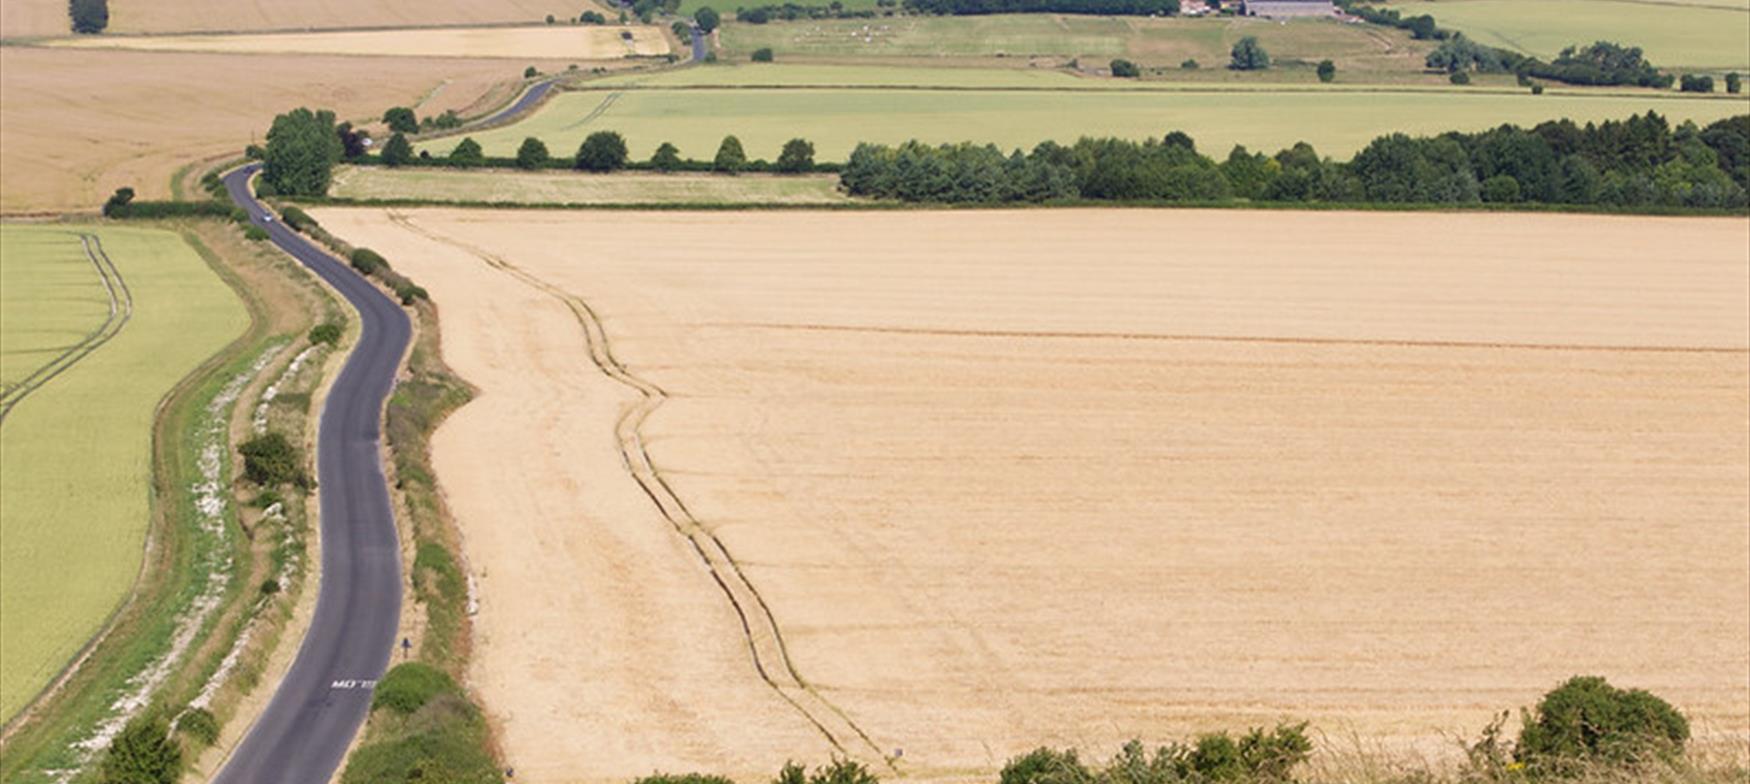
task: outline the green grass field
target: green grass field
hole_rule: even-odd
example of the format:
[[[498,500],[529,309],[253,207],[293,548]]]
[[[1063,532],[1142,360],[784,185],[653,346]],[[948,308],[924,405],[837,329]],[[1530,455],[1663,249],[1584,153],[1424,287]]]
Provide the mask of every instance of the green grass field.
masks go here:
[[[1390,4],[1405,14],[1431,13],[1442,26],[1461,31],[1482,43],[1510,48],[1548,60],[1567,46],[1605,40],[1642,47],[1654,65],[1671,68],[1750,68],[1750,6],[1739,2],[1734,8],[1696,2],[1673,3],[1639,2],[1627,0],[1420,0]]]
[[[1617,118],[1652,109],[1676,120],[1708,121],[1750,110],[1750,101],[1646,96],[1388,91],[1170,91],[1156,92],[827,89],[647,89],[573,92],[559,95],[526,121],[473,135],[491,155],[510,156],[525,136],[540,136],[556,155],[572,155],[588,132],[605,129],[623,133],[634,157],[646,159],[663,140],[675,143],[684,157],[710,159],[725,134],[737,134],[750,157],[773,159],[786,139],[801,135],[814,142],[819,160],[842,160],[859,141],[895,143],[914,138],[934,143],[969,140],[1027,149],[1046,138],[1069,142],[1085,134],[1145,138],[1180,129],[1192,135],[1203,150],[1221,156],[1236,143],[1272,152],[1304,139],[1328,155],[1347,156],[1379,135],[1393,131],[1429,134],[1452,130],[1478,130],[1509,122],[1525,125],[1563,116],[1581,121]],[[434,155],[448,153],[460,140],[452,138],[429,143]]]
[[[181,379],[245,330],[249,317],[235,295],[179,236],[161,230],[67,225],[3,225],[0,230],[6,261],[6,318],[0,322],[0,342],[7,346],[52,345],[79,327],[58,309],[11,309],[15,298],[66,302],[68,312],[91,313],[102,292],[75,286],[68,254],[79,252],[78,232],[96,233],[133,294],[133,316],[111,340],[26,398],[0,424],[0,601],[0,717],[9,718],[39,692],[86,642],[124,598],[138,571],[150,513],[151,439],[157,404]]]
[[[101,278],[76,239],[63,232],[15,231],[0,232],[0,256],[8,261],[0,267],[0,310],[7,314],[0,335],[0,386],[9,390],[69,348],[82,341],[104,322],[109,311],[109,299]]]
[[[337,171],[330,195],[339,198],[367,200],[411,199],[456,202],[523,204],[822,204],[849,201],[836,189],[837,177],[829,175],[789,176],[749,175],[730,177],[688,173],[660,174],[636,172],[602,175],[568,172],[527,172],[503,170],[465,171],[368,167],[343,167]]]
[[[1232,45],[1244,36],[1256,36],[1277,61],[1314,63],[1330,57],[1342,70],[1419,73],[1429,46],[1395,30],[1323,20],[1298,20],[1286,24],[1250,18],[1152,18],[1025,14],[1017,15],[820,20],[726,25],[720,35],[725,56],[734,60],[758,48],[771,47],[779,58],[957,58],[1026,57],[1081,58],[1085,66],[1104,67],[1111,57],[1126,57],[1147,66],[1177,67],[1186,59],[1196,59],[1204,70],[1219,70],[1227,63]]]

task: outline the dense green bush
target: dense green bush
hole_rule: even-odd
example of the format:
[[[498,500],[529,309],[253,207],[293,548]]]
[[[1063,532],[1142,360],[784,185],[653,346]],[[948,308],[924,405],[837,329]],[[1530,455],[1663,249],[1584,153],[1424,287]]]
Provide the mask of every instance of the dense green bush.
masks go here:
[[[1685,74],[1680,78],[1680,92],[1713,93],[1715,84],[1712,76],[1707,75]]]
[[[124,208],[135,198],[136,193],[133,188],[124,186],[116,189],[103,205],[101,212],[106,217],[111,217]]]
[[[424,288],[403,280],[394,290],[403,305],[412,305],[418,300],[429,300],[429,294]]]
[[[1009,760],[1000,772],[998,784],[1093,784],[1093,775],[1079,759],[1076,749],[1058,750],[1046,747],[1041,747],[1027,754]]]
[[[413,109],[408,107],[394,107],[385,111],[381,121],[393,132],[406,134],[417,133],[419,129],[419,121]]]
[[[485,161],[484,152],[480,144],[470,137],[466,137],[454,148],[447,158],[448,164],[453,167],[471,168],[483,165]]]
[[[281,434],[276,432],[270,432],[247,441],[238,447],[244,459],[246,478],[264,487],[276,487],[288,484],[303,486],[308,483],[299,449]]]
[[[777,172],[792,174],[806,172],[812,170],[814,166],[814,147],[812,143],[802,138],[794,138],[785,143],[774,167]]]
[[[774,61],[774,54],[772,49],[768,47],[763,47],[753,51],[750,57],[751,61],[769,63]]]
[[[309,341],[313,344],[326,344],[331,346],[337,344],[343,332],[343,327],[339,324],[330,322],[313,326],[308,334]]]
[[[382,163],[391,167],[396,167],[408,164],[414,160],[414,153],[411,145],[403,133],[398,132],[393,134],[383,147],[380,156]]]
[[[742,170],[748,162],[741,143],[735,135],[729,135],[723,139],[713,161],[713,170],[722,173],[734,174]]]
[[[176,731],[188,737],[201,747],[210,746],[216,742],[219,736],[220,727],[215,717],[209,710],[202,708],[188,708],[176,720]]]
[[[1231,58],[1230,67],[1235,70],[1258,70],[1267,69],[1270,65],[1270,57],[1255,36],[1245,36],[1234,45],[1230,53]]]
[[[650,167],[657,171],[665,172],[672,171],[680,167],[682,163],[677,146],[665,141],[657,148],[650,161]]]
[[[287,206],[281,210],[281,216],[286,225],[299,232],[304,232],[311,228],[319,227],[317,221],[300,208],[295,206]]]
[[[367,248],[355,248],[350,255],[350,263],[359,272],[366,275],[376,274],[380,270],[385,270],[390,268],[385,258],[376,252]]]
[[[106,29],[109,19],[107,0],[69,0],[69,13],[73,32],[81,34],[96,34]]]
[[[349,757],[340,781],[344,784],[503,784],[502,772],[488,752],[485,724],[478,711],[459,694],[435,695],[415,713],[385,725],[385,731],[360,745]]]
[[[1590,761],[1626,763],[1657,757],[1674,757],[1691,735],[1687,719],[1667,702],[1641,689],[1622,690],[1610,685],[1603,677],[1575,676],[1543,696],[1537,706],[1525,716],[1516,753],[1521,762],[1545,768],[1559,768],[1568,764]]]
[[[377,683],[372,700],[372,710],[385,708],[401,715],[412,714],[438,695],[459,693],[458,687],[452,678],[445,672],[422,662],[405,662],[390,669]]]
[[[597,131],[589,135],[580,146],[575,158],[575,168],[586,171],[599,172],[609,172],[623,168],[628,158],[627,147],[624,139],[619,133],[612,131]]]
[[[719,775],[695,773],[679,774],[659,773],[644,776],[634,780],[633,784],[736,784],[733,780]]]
[[[1317,76],[1321,82],[1328,83],[1333,82],[1336,74],[1336,68],[1333,61],[1328,58],[1319,62],[1316,69]]]
[[[97,777],[98,784],[175,784],[180,778],[184,765],[181,747],[170,735],[168,723],[160,716],[155,713],[131,720],[110,743],[99,766]]]
[[[252,241],[264,241],[268,239],[269,235],[267,231],[259,226],[251,225],[245,228],[244,233],[245,238]]]
[[[579,15],[579,24],[603,25],[607,23],[606,17],[597,11],[591,10],[586,10]]]
[[[1059,750],[1043,747],[1007,762],[1000,775],[1000,784],[1189,784],[1193,782],[1241,781],[1248,782],[1291,782],[1293,769],[1307,760],[1313,745],[1305,733],[1305,724],[1283,724],[1268,732],[1258,727],[1237,738],[1224,732],[1203,734],[1190,744],[1176,743],[1157,748],[1151,755],[1139,741],[1128,742],[1104,767],[1091,768],[1082,762],[1074,749]]]
[[[1120,78],[1136,78],[1141,75],[1140,68],[1133,62],[1126,59],[1118,58],[1111,61],[1109,65],[1110,72],[1113,77]]]
[[[698,27],[704,34],[709,35],[719,26],[721,18],[718,12],[709,6],[703,6],[694,12],[694,20]]]
[[[1192,58],[1193,59],[1187,59],[1181,62],[1180,67],[1183,70],[1197,70],[1200,68],[1200,64],[1196,59]]]
[[[517,152],[516,161],[517,167],[526,170],[533,170],[541,168],[547,165],[550,159],[550,154],[546,144],[537,138],[527,137],[521,144]]]

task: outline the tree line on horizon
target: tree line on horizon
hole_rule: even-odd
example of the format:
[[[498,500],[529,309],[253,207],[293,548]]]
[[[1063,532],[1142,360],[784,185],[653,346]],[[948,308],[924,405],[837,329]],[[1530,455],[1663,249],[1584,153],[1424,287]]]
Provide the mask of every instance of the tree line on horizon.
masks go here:
[[[1538,204],[1638,208],[1743,208],[1750,205],[1750,115],[1727,118],[1702,127],[1689,122],[1676,127],[1652,111],[1623,120],[1581,125],[1567,119],[1544,122],[1530,129],[1507,125],[1476,133],[1450,132],[1426,138],[1394,133],[1378,137],[1345,163],[1322,156],[1305,141],[1270,156],[1238,145],[1220,162],[1198,152],[1192,138],[1180,132],[1144,141],[1085,137],[1070,146],[1047,140],[1027,153],[971,143],[929,145],[914,140],[900,145],[859,144],[841,171],[841,185],[851,195],[931,203],[992,203],[1073,201],[1196,202],[1252,201],[1363,204]]]

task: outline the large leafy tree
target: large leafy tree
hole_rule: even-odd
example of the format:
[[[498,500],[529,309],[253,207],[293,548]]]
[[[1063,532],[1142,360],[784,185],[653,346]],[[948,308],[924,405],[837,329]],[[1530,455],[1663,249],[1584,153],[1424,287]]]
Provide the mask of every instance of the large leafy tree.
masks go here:
[[[799,173],[811,170],[814,165],[814,147],[812,143],[802,138],[796,138],[787,142],[783,147],[775,168],[782,173]]]
[[[730,135],[723,139],[713,161],[713,169],[718,172],[733,173],[737,172],[745,166],[747,159],[741,143],[736,136]]]
[[[384,164],[391,167],[398,167],[412,162],[414,153],[411,145],[403,133],[395,133],[384,146],[380,155]]]
[[[325,194],[330,183],[332,166],[342,158],[343,146],[336,129],[335,116],[330,110],[315,111],[302,107],[276,117],[268,133],[264,152],[263,181],[276,192],[285,195],[320,196]]]
[[[720,16],[718,12],[709,6],[705,6],[698,9],[694,14],[694,19],[701,32],[708,35],[720,25]]]
[[[546,145],[538,138],[528,137],[522,143],[517,152],[516,163],[518,167],[527,170],[538,169],[546,165],[550,157],[549,151]]]
[[[612,131],[598,131],[589,135],[581,145],[577,154],[575,164],[577,169],[596,172],[607,172],[620,169],[625,166],[628,156],[627,147],[624,139],[619,133]]]
[[[1260,70],[1268,68],[1270,64],[1270,59],[1268,54],[1255,36],[1247,36],[1240,39],[1231,50],[1231,67],[1236,70]]]

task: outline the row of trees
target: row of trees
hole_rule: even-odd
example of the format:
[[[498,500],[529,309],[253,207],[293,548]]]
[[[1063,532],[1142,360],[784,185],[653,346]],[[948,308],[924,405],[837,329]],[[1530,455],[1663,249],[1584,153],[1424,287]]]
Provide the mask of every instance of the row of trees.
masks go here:
[[[598,131],[587,136],[570,159],[556,159],[543,140],[529,136],[522,143],[513,159],[488,158],[479,142],[465,137],[448,155],[441,158],[417,155],[403,134],[396,134],[385,144],[379,159],[382,164],[392,167],[415,165],[440,165],[458,168],[469,168],[493,165],[513,166],[526,170],[565,168],[602,173],[631,168],[659,171],[712,171],[731,174],[752,170],[790,174],[817,171],[814,145],[806,139],[794,138],[785,143],[776,161],[750,160],[737,136],[724,137],[710,162],[683,159],[675,144],[663,142],[647,162],[631,161],[627,144],[622,135],[613,131]]]
[[[1270,156],[1236,146],[1221,163],[1197,152],[1193,141],[1181,132],[1145,142],[1089,137],[1068,146],[1046,141],[1029,152],[1004,154],[993,145],[959,144],[933,146],[914,141],[896,146],[861,144],[841,172],[841,185],[853,195],[921,202],[970,203],[1037,202],[1068,199],[1215,202],[1233,199],[1294,202],[1458,204],[1484,202],[1639,207],[1741,208],[1750,203],[1750,114],[1719,121],[1702,128],[1688,122],[1674,130],[1664,118],[1651,112],[1623,120],[1581,126],[1569,120],[1547,122],[1530,129],[1509,125],[1478,133],[1448,133],[1436,137],[1380,136],[1346,163],[1321,156],[1305,142]]]

